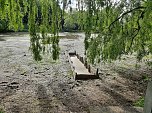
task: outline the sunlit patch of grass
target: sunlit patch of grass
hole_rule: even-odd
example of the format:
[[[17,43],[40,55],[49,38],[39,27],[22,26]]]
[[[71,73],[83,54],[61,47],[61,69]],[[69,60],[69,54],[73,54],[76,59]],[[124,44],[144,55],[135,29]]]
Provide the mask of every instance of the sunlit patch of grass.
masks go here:
[[[141,65],[137,63],[135,65],[136,70],[137,69],[141,68]]]
[[[148,55],[144,57],[143,60],[145,60],[152,59],[152,55]]]
[[[144,107],[144,97],[142,97],[134,103],[134,106],[139,107]]]
[[[151,79],[147,76],[149,75],[146,75],[146,74],[142,76],[143,80],[145,81],[149,81]]]
[[[73,77],[73,71],[71,70],[70,69],[67,73],[67,75],[71,77],[72,75]]]
[[[148,55],[144,57],[143,60],[148,66],[152,68],[152,55]]]

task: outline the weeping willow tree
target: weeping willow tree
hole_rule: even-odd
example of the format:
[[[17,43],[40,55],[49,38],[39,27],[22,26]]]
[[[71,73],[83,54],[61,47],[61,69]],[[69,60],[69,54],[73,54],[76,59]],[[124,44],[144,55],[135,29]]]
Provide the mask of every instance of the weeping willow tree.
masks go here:
[[[85,45],[87,56],[88,56],[91,63],[98,62],[101,60],[108,61],[119,59],[124,54],[130,54],[134,52],[138,53],[137,54],[137,60],[141,60],[144,56],[152,54],[152,22],[150,21],[152,17],[152,1],[148,0],[131,0],[125,1],[127,0],[121,0],[118,2],[113,2],[110,0],[87,0],[86,6],[87,10],[86,26],[85,33],[86,31]],[[98,29],[99,33],[97,37],[91,37],[91,33],[97,32],[96,31],[98,27]]]
[[[9,29],[11,29],[17,31],[22,29],[23,27],[22,18],[23,20],[24,15],[28,14],[28,22],[30,37],[31,37],[30,40],[31,44],[30,48],[33,54],[34,59],[37,61],[41,60],[42,58],[41,53],[51,53],[54,60],[58,59],[59,53],[59,37],[58,35],[60,27],[61,10],[59,5],[59,1],[57,0],[0,0],[0,18],[3,19],[7,20],[9,24]],[[50,33],[53,35],[48,35],[48,33]]]
[[[116,3],[116,0],[77,0],[77,8],[80,13],[79,14],[80,19],[79,20],[82,24],[81,29],[84,29],[85,33],[85,41],[84,39],[86,53],[91,63],[97,62],[101,60],[109,61],[110,60],[115,60],[119,58],[124,54],[127,54],[135,52],[137,53],[137,59],[140,60],[145,56],[152,53],[152,24],[151,20],[152,16],[152,0],[118,0]],[[23,28],[22,20],[24,15],[28,14],[28,21],[31,44],[30,48],[33,53],[34,59],[38,61],[42,59],[41,53],[51,53],[54,60],[58,59],[59,55],[59,38],[58,34],[60,29],[60,24],[64,17],[64,11],[72,1],[70,0],[0,0],[0,16],[1,20],[4,19],[9,22],[9,28],[17,31]],[[92,33],[98,33],[98,36],[94,37],[91,36]],[[63,8],[61,10],[61,5],[58,4],[62,1]],[[47,34],[51,33],[52,35]]]
[[[49,1],[51,0],[32,0],[28,2],[29,6],[29,23],[29,30],[31,37],[31,49],[34,54],[33,53],[35,60],[37,60],[38,61],[42,59],[41,54],[41,52],[46,53],[51,53],[54,60],[57,60],[59,55],[59,37],[58,35],[60,27],[59,25],[60,21],[60,17],[61,13],[60,12],[60,8],[58,3],[59,2],[55,0]],[[50,36],[47,34],[49,33],[53,34]],[[38,15],[38,13],[39,11],[41,15]],[[40,22],[36,20],[41,19]],[[47,46],[45,45],[48,44]]]

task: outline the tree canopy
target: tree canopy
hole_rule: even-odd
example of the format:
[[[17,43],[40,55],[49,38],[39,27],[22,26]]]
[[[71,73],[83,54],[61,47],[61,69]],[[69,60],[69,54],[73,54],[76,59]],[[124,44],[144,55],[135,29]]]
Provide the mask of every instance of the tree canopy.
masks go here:
[[[84,30],[85,34],[85,38],[84,42],[85,44],[86,54],[89,59],[90,63],[98,62],[101,60],[107,61],[111,60],[115,60],[119,58],[124,54],[129,54],[135,52],[137,53],[137,59],[140,60],[147,55],[152,54],[152,20],[151,22],[152,14],[152,1],[150,0],[104,0],[77,0],[77,7],[76,14],[78,21],[81,30]],[[28,21],[29,31],[31,38],[31,45],[30,49],[32,50],[34,58],[38,61],[42,59],[41,54],[47,52],[51,53],[54,60],[58,59],[60,47],[59,49],[59,38],[58,33],[63,27],[63,22],[66,8],[69,6],[72,13],[72,7],[68,4],[71,4],[72,0],[0,0],[0,20],[4,20],[8,22],[9,28],[17,31],[23,28],[23,17],[28,14]],[[90,35],[95,33],[99,36],[93,37]],[[53,35],[48,35],[49,32]],[[44,45],[49,43],[49,46]]]

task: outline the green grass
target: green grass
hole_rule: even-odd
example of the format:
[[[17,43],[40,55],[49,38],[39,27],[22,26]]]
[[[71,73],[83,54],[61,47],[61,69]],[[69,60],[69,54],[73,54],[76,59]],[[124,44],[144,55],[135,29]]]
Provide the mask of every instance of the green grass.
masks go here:
[[[144,107],[144,97],[141,98],[134,103],[134,106],[139,107]]]
[[[145,81],[149,81],[151,79],[147,76],[149,75],[146,75],[146,74],[142,76],[142,79]]]
[[[69,77],[73,76],[73,71],[71,70],[67,72],[68,76],[71,76]]]

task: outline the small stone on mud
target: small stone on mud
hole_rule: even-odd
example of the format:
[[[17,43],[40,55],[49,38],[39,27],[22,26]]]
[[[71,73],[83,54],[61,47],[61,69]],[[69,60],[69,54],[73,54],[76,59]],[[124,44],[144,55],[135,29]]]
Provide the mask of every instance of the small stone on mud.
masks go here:
[[[22,74],[21,72],[21,75],[25,75],[26,73],[27,72],[23,72]]]
[[[11,85],[13,85],[20,84],[18,82],[12,82]]]
[[[37,67],[34,67],[34,69],[37,69]]]
[[[45,70],[49,70],[49,68],[45,68]]]
[[[112,75],[110,73],[106,73],[106,76]]]
[[[1,82],[0,84],[5,84],[9,82],[7,82]]]
[[[100,84],[96,84],[96,86],[100,86]]]
[[[10,89],[15,89],[19,87],[20,86],[14,85],[8,85],[8,87],[12,88]]]
[[[80,86],[80,84],[78,83],[76,83],[75,86]]]
[[[68,82],[68,84],[72,84],[74,82]]]
[[[1,81],[0,86],[7,86],[8,84],[8,82],[2,82]]]
[[[72,89],[76,86],[73,85],[69,88]]]
[[[55,105],[55,107],[58,107],[58,105]]]
[[[6,70],[5,72],[4,70],[4,73],[8,73],[10,72]]]
[[[80,89],[77,91],[81,92],[83,90]]]
[[[66,91],[66,89],[62,89],[62,91]]]
[[[78,83],[82,83],[82,81],[78,80],[77,81]]]
[[[20,84],[17,82],[13,82],[8,85],[6,85],[12,89],[15,89],[19,87],[18,85]]]
[[[114,81],[116,78],[117,77],[113,77]]]
[[[83,96],[87,96],[87,95],[83,93]]]

